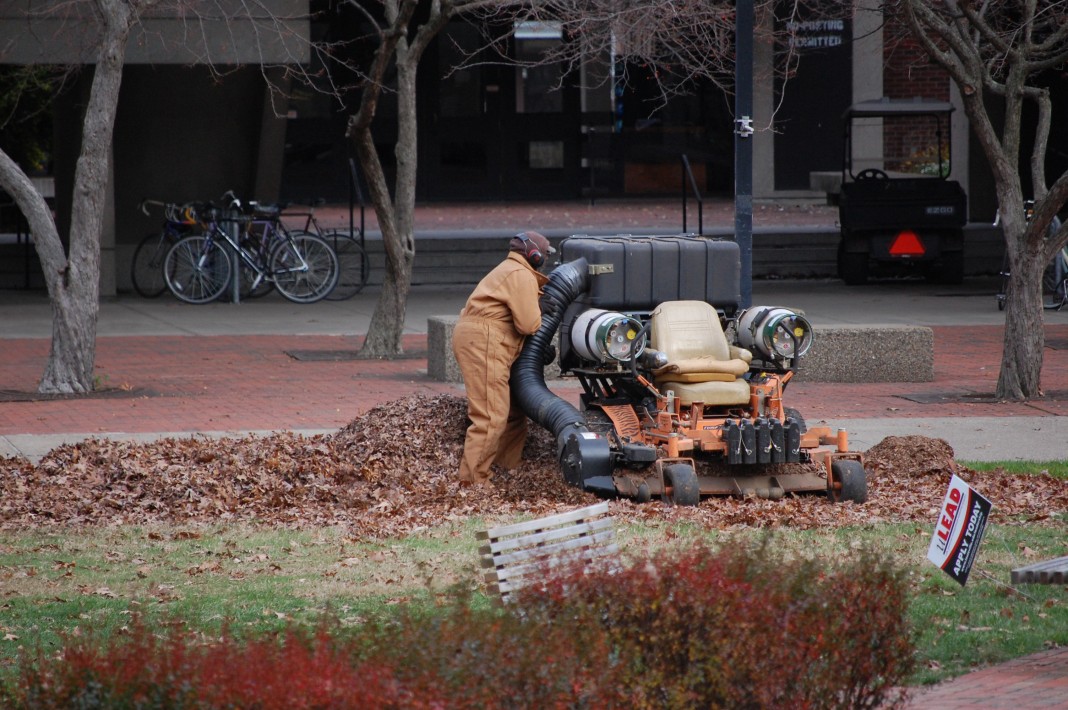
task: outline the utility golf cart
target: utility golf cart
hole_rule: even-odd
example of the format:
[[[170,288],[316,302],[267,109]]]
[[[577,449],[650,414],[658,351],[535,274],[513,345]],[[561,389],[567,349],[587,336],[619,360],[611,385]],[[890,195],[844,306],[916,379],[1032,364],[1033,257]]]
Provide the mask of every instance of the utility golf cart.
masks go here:
[[[822,492],[834,500],[865,501],[867,486],[861,453],[849,451],[847,433],[822,426],[807,427],[801,414],[785,404],[784,391],[814,339],[811,326],[801,313],[782,307],[739,308],[739,246],[733,241],[684,237],[572,237],[561,242],[561,264],[552,273],[542,295],[542,328],[528,339],[512,371],[512,397],[525,413],[555,435],[564,480],[585,490],[647,501],[656,495],[682,505],[696,505],[702,495],[736,495],[776,499],[795,492]],[[547,389],[542,369],[558,329],[560,371],[576,377],[583,390],[578,408]]]
[[[844,114],[845,140],[839,211],[841,235],[837,256],[838,275],[847,285],[863,285],[871,274],[889,275],[917,272],[932,281],[950,284],[961,283],[964,274],[963,229],[966,223],[966,196],[959,183],[950,179],[950,117],[954,108],[950,103],[923,99],[884,99],[853,104]]]

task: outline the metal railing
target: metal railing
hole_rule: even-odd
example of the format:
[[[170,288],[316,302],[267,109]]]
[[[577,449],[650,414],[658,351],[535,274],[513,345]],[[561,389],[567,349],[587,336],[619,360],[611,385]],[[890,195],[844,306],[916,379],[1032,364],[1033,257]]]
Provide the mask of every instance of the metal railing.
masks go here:
[[[682,233],[688,233],[688,193],[687,186],[692,192],[698,208],[698,235],[703,234],[703,198],[699,189],[686,154],[681,154],[682,174]]]

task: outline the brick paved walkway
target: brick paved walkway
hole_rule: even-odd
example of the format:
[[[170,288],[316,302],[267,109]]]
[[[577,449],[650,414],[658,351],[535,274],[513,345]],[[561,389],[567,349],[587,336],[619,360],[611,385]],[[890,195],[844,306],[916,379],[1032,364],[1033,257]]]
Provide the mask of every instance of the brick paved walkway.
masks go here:
[[[462,388],[432,380],[426,374],[426,335],[406,335],[405,346],[411,357],[390,361],[350,359],[362,341],[359,336],[249,335],[212,336],[101,337],[98,341],[96,368],[105,392],[91,397],[51,400],[33,394],[48,352],[49,342],[43,339],[4,339],[4,357],[0,359],[0,435],[75,432],[138,432],[340,428],[367,409],[413,393],[462,392]],[[935,382],[919,383],[840,384],[795,382],[788,388],[789,402],[813,422],[823,418],[1019,416],[1068,415],[1068,358],[1063,350],[1048,350],[1042,379],[1048,397],[1026,403],[995,403],[975,395],[992,394],[999,371],[1001,328],[992,326],[935,326]],[[1049,342],[1068,341],[1068,325],[1046,326]],[[577,387],[570,381],[559,388],[562,396],[577,398]]]
[[[1033,708],[1058,709],[1068,708],[1068,647],[1064,647],[1024,657],[971,673],[915,694],[907,707],[916,710],[968,710],[976,708],[987,710],[1025,710]]]

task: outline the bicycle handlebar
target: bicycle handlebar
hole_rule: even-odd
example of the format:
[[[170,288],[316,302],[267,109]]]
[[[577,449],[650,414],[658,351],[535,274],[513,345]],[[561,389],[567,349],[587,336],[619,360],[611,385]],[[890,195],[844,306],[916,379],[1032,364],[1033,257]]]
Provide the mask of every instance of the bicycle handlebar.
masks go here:
[[[284,201],[268,204],[255,201],[242,202],[231,189],[222,194],[222,200],[226,207],[219,207],[212,201],[177,203],[171,203],[145,198],[138,205],[138,209],[147,216],[151,216],[148,207],[159,206],[164,208],[165,217],[169,222],[190,223],[194,221],[229,221],[246,223],[257,219],[280,219],[284,211],[294,202]],[[298,202],[309,207],[309,212],[288,213],[284,216],[312,217],[315,207],[326,204],[326,198],[318,197]],[[241,212],[240,215],[222,214],[224,210]]]
[[[149,205],[167,207],[169,204],[164,202],[145,198],[138,205],[138,209],[147,216],[151,216],[147,208]]]

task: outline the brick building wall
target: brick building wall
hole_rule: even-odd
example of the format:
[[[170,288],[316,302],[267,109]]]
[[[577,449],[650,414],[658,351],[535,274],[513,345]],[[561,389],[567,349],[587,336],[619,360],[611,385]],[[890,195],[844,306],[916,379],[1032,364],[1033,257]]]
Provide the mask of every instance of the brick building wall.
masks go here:
[[[949,102],[951,81],[944,69],[932,61],[919,44],[901,27],[890,21],[887,34],[890,41],[884,42],[884,62],[883,79],[884,95],[889,98],[906,99],[918,97]],[[940,143],[937,133],[938,125],[935,120],[916,117],[885,118],[884,129],[884,153],[888,170],[930,175],[937,172],[938,147]],[[948,140],[944,134],[941,141],[943,162],[948,159]]]

